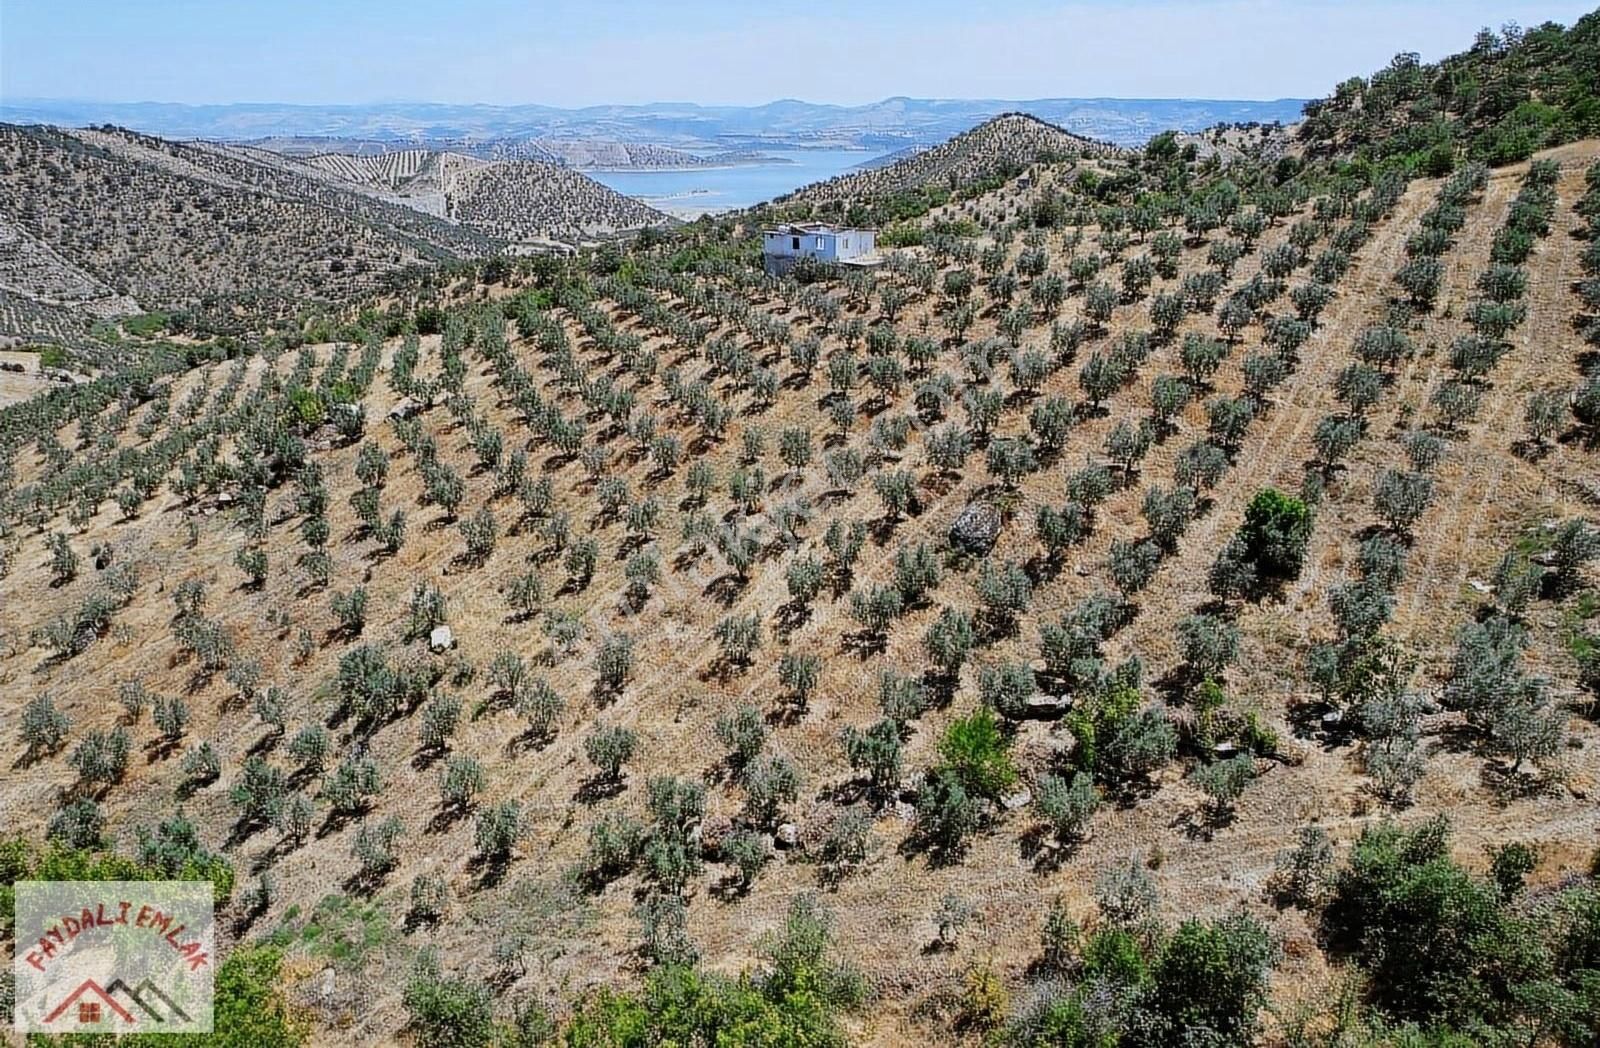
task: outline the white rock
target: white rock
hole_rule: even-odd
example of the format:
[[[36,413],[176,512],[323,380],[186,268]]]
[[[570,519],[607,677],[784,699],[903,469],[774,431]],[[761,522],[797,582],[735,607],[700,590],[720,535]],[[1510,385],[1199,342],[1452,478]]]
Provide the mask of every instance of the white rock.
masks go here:
[[[784,823],[777,828],[776,837],[776,842],[779,847],[790,848],[795,846],[799,843],[800,835],[799,827],[793,823]]]
[[[1489,585],[1477,579],[1470,579],[1469,586],[1481,594],[1488,594],[1492,593],[1492,587]]]
[[[1031,791],[1025,787],[1016,792],[1002,797],[1001,802],[1005,810],[1014,810],[1024,807],[1030,803],[1032,798]]]
[[[414,417],[422,411],[422,405],[416,400],[408,396],[396,403],[388,412],[388,417],[394,419],[408,419]]]
[[[441,625],[432,630],[429,637],[429,645],[432,652],[439,653],[453,649],[455,645],[453,633],[448,625]]]

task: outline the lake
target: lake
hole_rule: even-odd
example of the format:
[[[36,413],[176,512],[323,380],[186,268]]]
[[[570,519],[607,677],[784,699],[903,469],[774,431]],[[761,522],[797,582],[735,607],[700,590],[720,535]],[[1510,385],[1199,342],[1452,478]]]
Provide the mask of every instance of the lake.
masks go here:
[[[683,170],[652,170],[588,171],[584,173],[619,192],[637,198],[665,212],[682,218],[746,207],[772,199],[802,186],[841,174],[879,155],[872,150],[761,150],[767,156],[789,159],[791,163],[763,163]]]

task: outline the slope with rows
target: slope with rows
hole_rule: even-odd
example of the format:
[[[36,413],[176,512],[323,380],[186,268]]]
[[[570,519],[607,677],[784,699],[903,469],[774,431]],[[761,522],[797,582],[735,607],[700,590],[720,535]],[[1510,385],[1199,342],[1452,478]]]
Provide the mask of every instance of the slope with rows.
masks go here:
[[[1309,905],[1273,905],[1281,856],[1310,824],[1341,849],[1386,819],[1448,814],[1470,865],[1486,843],[1538,842],[1537,890],[1587,876],[1599,736],[1584,706],[1593,682],[1593,566],[1594,374],[1574,318],[1588,314],[1593,142],[1533,163],[1436,179],[1197,185],[1182,208],[1136,216],[1079,195],[1069,162],[935,211],[923,241],[871,275],[773,281],[706,243],[639,248],[623,270],[548,267],[450,299],[442,334],[306,348],[183,371],[172,363],[5,414],[7,563],[0,614],[9,715],[65,715],[66,737],[37,739],[0,794],[30,829],[91,840],[99,817],[126,843],[160,826],[184,856],[173,806],[241,875],[229,913],[241,935],[269,934],[299,951],[290,994],[323,1028],[357,1040],[392,1039],[409,1018],[397,988],[424,940],[502,999],[570,1002],[692,948],[711,971],[747,970],[800,896],[824,891],[840,953],[869,975],[871,1006],[844,1017],[851,1043],[980,1040],[983,1024],[959,1019],[976,972],[1011,988],[1019,1004],[997,1019],[1023,1029],[1026,1001],[1070,992],[1038,945],[1052,914],[1104,921],[1108,883],[1151,886],[1162,922],[1246,913],[1279,942],[1273,1014],[1328,1015],[1343,966]],[[1247,541],[1267,487],[1308,508],[1292,572]],[[968,508],[1000,522],[990,550],[951,539]],[[113,773],[91,759],[120,731],[134,755]],[[360,946],[328,953],[319,938],[353,920]],[[1476,676],[1484,644],[1501,657],[1487,686]]]

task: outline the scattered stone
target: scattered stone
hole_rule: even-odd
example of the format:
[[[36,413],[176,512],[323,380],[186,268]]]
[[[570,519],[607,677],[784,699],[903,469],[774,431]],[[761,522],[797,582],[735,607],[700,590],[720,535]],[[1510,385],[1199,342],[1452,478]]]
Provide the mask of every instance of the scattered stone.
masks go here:
[[[1214,754],[1219,758],[1225,759],[1234,756],[1238,751],[1238,747],[1235,743],[1226,741],[1217,743],[1213,747]]]
[[[1032,799],[1031,791],[1026,786],[1016,792],[1002,797],[1001,802],[1003,807],[1007,810],[1017,810],[1029,804]]]
[[[452,631],[448,625],[441,625],[432,630],[429,637],[430,650],[436,653],[440,653],[451,650],[456,646]]]
[[[909,822],[913,820],[915,816],[915,807],[910,803],[902,800],[898,800],[893,803],[890,810],[895,817],[903,821]]]
[[[1339,710],[1333,710],[1323,715],[1321,719],[1322,724],[1325,729],[1336,729],[1341,726],[1343,719],[1343,712]]]
[[[1065,713],[1070,706],[1070,699],[1065,696],[1057,696],[1040,693],[1032,696],[1025,700],[1025,708],[1029,715],[1044,717],[1055,717]]]
[[[981,556],[986,554],[993,548],[1002,526],[1001,516],[997,508],[985,502],[973,502],[964,507],[950,526],[949,537],[953,545],[970,554]]]
[[[388,411],[388,419],[409,419],[421,413],[423,407],[420,402],[409,396],[403,398]]]
[[[1480,580],[1474,579],[1470,579],[1468,585],[1481,594],[1488,594],[1492,593],[1492,587]]]
[[[777,828],[775,839],[777,846],[783,848],[792,848],[799,844],[800,836],[800,829],[795,823],[783,823]]]

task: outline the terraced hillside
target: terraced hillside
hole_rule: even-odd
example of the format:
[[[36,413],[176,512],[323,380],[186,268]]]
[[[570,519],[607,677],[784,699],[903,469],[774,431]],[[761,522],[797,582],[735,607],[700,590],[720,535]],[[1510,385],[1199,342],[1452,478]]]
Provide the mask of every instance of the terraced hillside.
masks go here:
[[[305,162],[361,189],[376,191],[390,199],[451,220],[501,241],[516,243],[543,241],[574,242],[671,222],[665,215],[566,167],[531,159],[483,160],[451,152],[411,150],[374,156],[318,155]]]
[[[196,309],[222,315],[239,306],[266,318],[297,312],[310,302],[339,300],[373,291],[382,275],[420,264],[478,256],[493,247],[482,234],[250,160],[224,149],[173,143],[123,132],[0,126],[0,222],[13,231],[5,291],[42,307],[81,306],[88,312],[131,312],[130,300],[142,309]],[[24,324],[5,333],[38,335]]]
[[[323,1040],[360,1044],[555,1021],[576,1044],[585,1030],[687,1041],[719,1021],[769,1031],[768,1043],[1090,1043],[1170,1043],[1201,1029],[1221,1043],[1303,1043],[1321,1029],[1380,1045],[1393,1025],[1541,1030],[1539,1044],[1592,1043],[1593,788],[1600,769],[1596,600],[1600,144],[1585,142],[1497,171],[1468,165],[1445,179],[1241,167],[1203,174],[1177,154],[1123,158],[1120,197],[1084,195],[1074,164],[1053,162],[919,219],[923,242],[869,275],[768,280],[715,225],[614,257],[597,253],[442,297],[443,333],[285,350],[186,371],[171,357],[0,413],[5,570],[0,582],[0,676],[18,764],[0,793],[19,830],[217,877],[238,948],[273,951],[284,1002]]]
[[[320,155],[302,161],[254,147],[171,142],[123,131],[0,126],[0,248],[1,334],[56,339],[83,333],[96,318],[159,310],[190,310],[223,327],[299,315],[312,306],[342,304],[370,294],[400,270],[481,258],[513,245],[575,243],[671,220],[567,168],[530,161],[487,162],[451,153],[414,150],[372,156]]]

